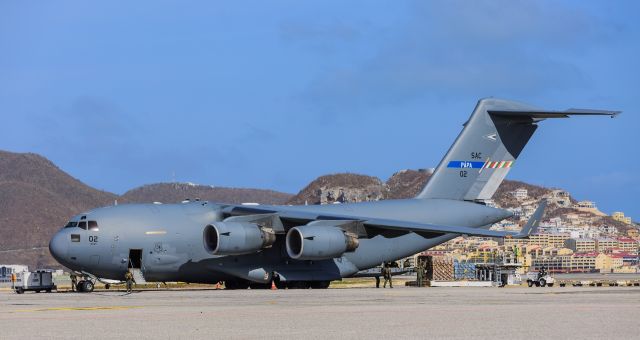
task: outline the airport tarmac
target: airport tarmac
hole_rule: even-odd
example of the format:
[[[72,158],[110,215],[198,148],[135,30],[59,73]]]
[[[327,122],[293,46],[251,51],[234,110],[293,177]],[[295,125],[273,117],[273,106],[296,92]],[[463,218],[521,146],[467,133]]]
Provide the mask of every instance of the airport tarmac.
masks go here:
[[[102,291],[89,294],[73,293],[27,293],[19,295],[6,291],[0,292],[0,334],[5,338],[101,338],[122,339],[145,338],[304,338],[308,339],[347,338],[502,338],[506,339],[541,338],[635,338],[640,332],[640,287],[468,288],[409,288],[399,286],[393,289],[358,288],[317,290],[166,290],[135,292],[126,296],[124,292]]]

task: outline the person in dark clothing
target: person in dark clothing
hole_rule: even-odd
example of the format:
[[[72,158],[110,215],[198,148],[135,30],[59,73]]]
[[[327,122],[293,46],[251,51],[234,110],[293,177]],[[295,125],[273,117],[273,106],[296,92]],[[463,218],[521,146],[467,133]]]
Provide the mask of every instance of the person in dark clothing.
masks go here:
[[[420,259],[416,268],[417,278],[417,287],[421,287],[423,286],[424,278],[424,266],[422,261]]]
[[[71,289],[74,293],[77,289],[77,277],[75,273],[71,273],[70,275],[71,283]]]
[[[389,263],[385,263],[385,265],[383,269],[383,273],[384,281],[383,288],[386,288],[387,282],[389,283],[389,287],[393,289],[392,280],[391,267]]]

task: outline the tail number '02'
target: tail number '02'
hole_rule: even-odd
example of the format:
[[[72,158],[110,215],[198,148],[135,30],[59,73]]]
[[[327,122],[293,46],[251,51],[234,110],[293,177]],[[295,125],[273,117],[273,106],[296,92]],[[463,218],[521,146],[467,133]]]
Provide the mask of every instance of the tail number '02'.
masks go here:
[[[98,240],[98,236],[96,236],[90,235],[88,239],[90,244],[94,245],[97,244]]]

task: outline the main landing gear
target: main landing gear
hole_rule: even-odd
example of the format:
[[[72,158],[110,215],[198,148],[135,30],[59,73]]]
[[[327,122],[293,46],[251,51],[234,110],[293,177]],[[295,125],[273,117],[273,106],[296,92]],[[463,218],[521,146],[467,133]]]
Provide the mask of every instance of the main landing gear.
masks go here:
[[[327,289],[329,286],[331,281],[284,281],[276,280],[275,284],[278,289],[310,289]],[[256,283],[245,280],[226,280],[225,283],[225,288],[230,290],[251,288],[252,289],[271,289],[271,283]]]

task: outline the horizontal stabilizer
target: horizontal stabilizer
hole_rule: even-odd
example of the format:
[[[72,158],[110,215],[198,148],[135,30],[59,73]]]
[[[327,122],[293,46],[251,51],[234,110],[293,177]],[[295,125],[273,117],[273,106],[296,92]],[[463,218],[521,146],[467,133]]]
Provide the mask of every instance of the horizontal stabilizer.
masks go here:
[[[496,116],[516,118],[517,117],[527,117],[539,119],[554,118],[568,118],[572,115],[602,115],[614,117],[621,113],[621,111],[602,110],[586,109],[569,109],[564,111],[531,110],[488,110],[487,112],[492,115]]]
[[[534,213],[531,217],[527,222],[518,235],[514,236],[514,238],[522,238],[530,236],[531,234],[535,234],[537,231],[544,214],[544,211],[547,205],[547,201],[544,199],[540,201],[540,202],[538,207]]]

